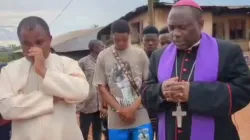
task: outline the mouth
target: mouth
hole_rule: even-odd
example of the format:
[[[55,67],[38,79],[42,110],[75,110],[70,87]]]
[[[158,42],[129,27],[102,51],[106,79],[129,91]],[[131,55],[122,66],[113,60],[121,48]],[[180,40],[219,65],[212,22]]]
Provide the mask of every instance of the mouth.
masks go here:
[[[178,46],[180,46],[184,44],[184,42],[182,41],[173,41],[175,45],[176,44]]]

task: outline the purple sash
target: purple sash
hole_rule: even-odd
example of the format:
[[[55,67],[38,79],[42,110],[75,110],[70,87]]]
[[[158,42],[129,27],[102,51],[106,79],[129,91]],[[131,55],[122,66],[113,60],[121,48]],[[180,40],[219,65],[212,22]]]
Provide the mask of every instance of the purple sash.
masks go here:
[[[219,54],[217,42],[214,38],[205,33],[202,33],[202,37],[201,39],[200,46],[199,46],[196,58],[196,63],[194,73],[194,81],[203,81],[212,82],[217,81],[219,61]],[[206,117],[193,114],[192,117],[191,136],[190,140],[214,140],[214,134],[215,128],[214,119],[211,117]],[[177,50],[176,46],[172,43],[165,49],[161,57],[158,68],[158,79],[161,83],[166,80],[172,77],[172,73],[175,61]],[[159,119],[158,126],[158,131],[159,131],[158,135],[160,140],[167,140],[166,127],[167,122],[165,112],[161,112],[163,113],[158,114]]]

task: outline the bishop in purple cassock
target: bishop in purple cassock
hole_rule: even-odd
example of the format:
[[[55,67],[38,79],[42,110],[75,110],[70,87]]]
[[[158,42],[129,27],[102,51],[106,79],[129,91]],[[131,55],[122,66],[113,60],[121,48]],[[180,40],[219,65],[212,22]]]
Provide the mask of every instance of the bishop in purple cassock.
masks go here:
[[[202,16],[202,10],[198,4],[191,0],[180,0],[177,4],[172,7],[168,16],[168,27],[173,39],[173,43],[169,45],[157,50],[152,54],[150,59],[149,76],[143,87],[143,91],[142,95],[143,105],[147,108],[157,110],[159,121],[158,125],[159,133],[158,131],[159,140],[239,140],[239,135],[231,119],[231,115],[243,108],[250,102],[250,77],[249,70],[243,56],[240,46],[227,41],[216,39],[202,31],[204,23]]]

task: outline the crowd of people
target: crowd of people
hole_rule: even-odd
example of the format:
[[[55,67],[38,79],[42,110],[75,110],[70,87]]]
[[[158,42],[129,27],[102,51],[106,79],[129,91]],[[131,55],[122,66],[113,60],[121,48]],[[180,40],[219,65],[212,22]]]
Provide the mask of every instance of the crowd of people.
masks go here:
[[[168,26],[159,31],[154,25],[145,27],[142,34],[142,42],[144,49],[131,45],[130,26],[126,20],[117,20],[111,25],[112,43],[106,44],[99,40],[90,40],[89,45],[90,54],[77,61],[51,52],[51,42],[52,38],[48,24],[42,18],[33,16],[24,18],[18,26],[17,34],[25,57],[10,63],[1,69],[0,84],[0,108],[1,120],[8,120],[12,122],[11,140],[87,140],[92,126],[92,140],[101,140],[102,132],[107,140],[231,140],[239,140],[239,136],[230,116],[245,107],[250,102],[250,76],[248,67],[239,46],[228,41],[216,39],[202,31],[204,23],[202,16],[202,10],[198,4],[191,0],[181,0],[174,5],[168,14]],[[7,125],[0,123],[0,129]]]

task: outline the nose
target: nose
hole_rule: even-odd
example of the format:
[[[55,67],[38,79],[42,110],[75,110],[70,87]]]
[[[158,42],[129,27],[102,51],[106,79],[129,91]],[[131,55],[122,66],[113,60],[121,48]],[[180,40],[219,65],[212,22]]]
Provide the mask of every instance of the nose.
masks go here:
[[[181,35],[181,33],[179,29],[177,28],[172,31],[173,39],[179,38]]]

